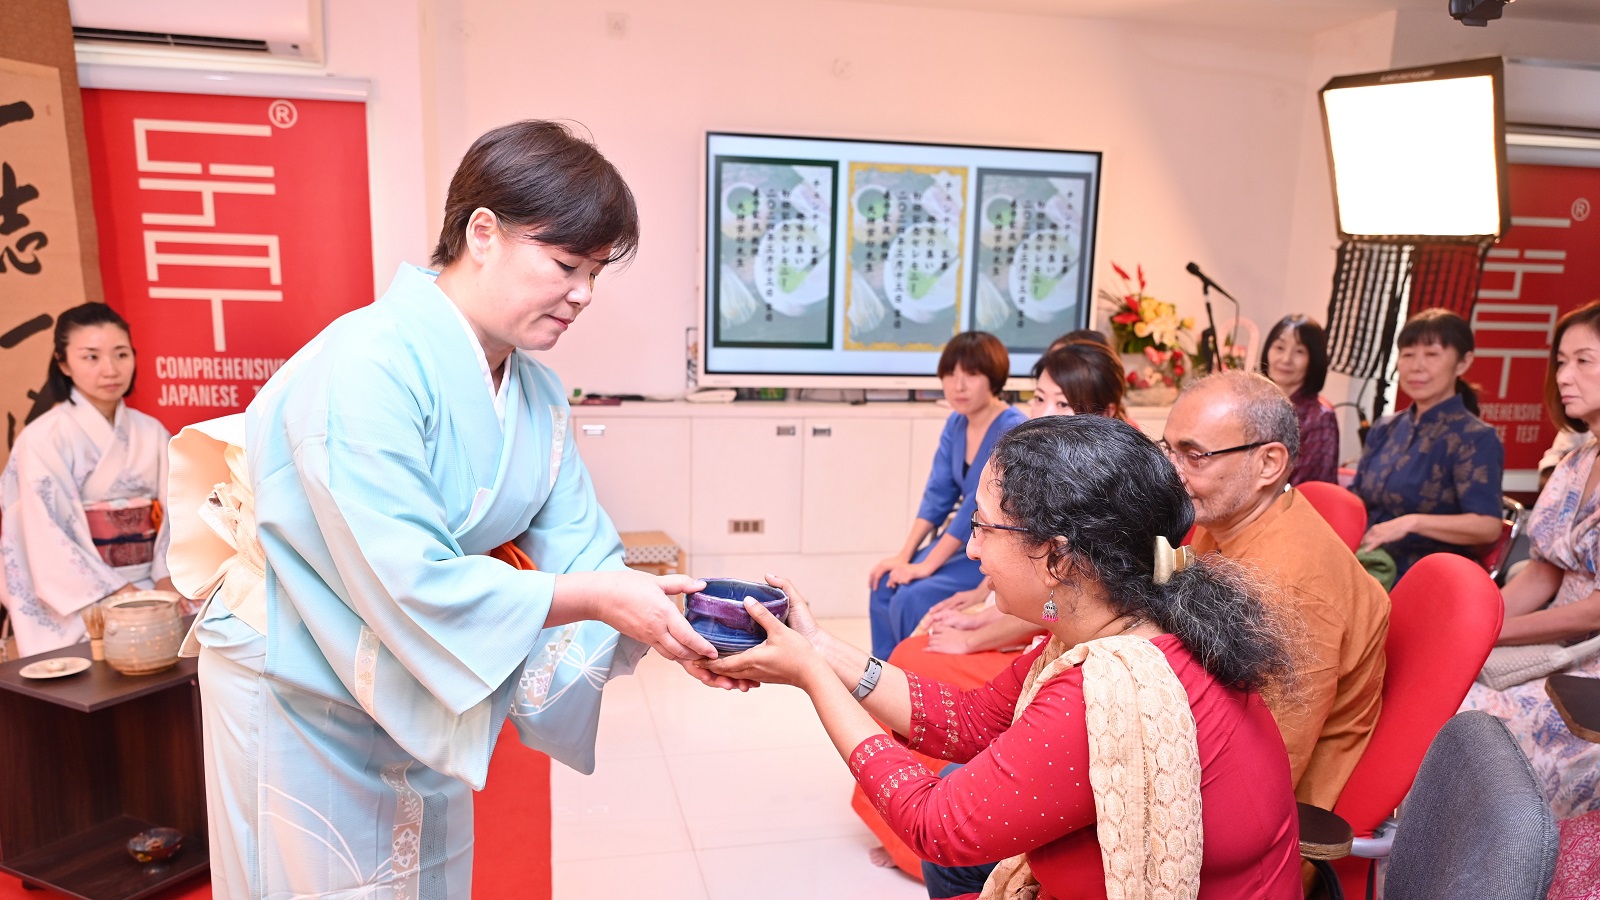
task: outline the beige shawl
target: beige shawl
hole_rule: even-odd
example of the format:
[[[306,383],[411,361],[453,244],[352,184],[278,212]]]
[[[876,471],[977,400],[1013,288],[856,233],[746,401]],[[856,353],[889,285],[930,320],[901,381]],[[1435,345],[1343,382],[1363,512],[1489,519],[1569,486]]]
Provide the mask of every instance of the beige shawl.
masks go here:
[[[1096,826],[1108,900],[1191,900],[1197,896],[1202,855],[1201,778],[1195,723],[1186,692],[1162,652],[1145,638],[1123,635],[1094,640],[1069,649],[1058,639],[1052,639],[1031,669],[1016,705],[1015,722],[1049,679],[1081,663],[1090,759],[1090,779],[1097,815]],[[1000,862],[986,882],[980,900],[1032,900],[1040,889],[1023,854]]]

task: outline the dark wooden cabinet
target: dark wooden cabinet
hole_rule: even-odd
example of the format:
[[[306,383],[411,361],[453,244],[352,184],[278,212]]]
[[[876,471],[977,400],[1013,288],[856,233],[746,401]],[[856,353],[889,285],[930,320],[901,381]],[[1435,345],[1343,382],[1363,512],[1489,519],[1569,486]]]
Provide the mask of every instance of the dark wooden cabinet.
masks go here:
[[[0,665],[0,871],[20,878],[25,885],[45,886],[85,900],[136,900],[203,872],[209,867],[197,663],[189,658],[163,673],[126,677],[100,661],[78,675],[33,681],[19,676],[20,668],[43,658],[89,655],[84,644]],[[177,827],[185,836],[182,850],[166,863],[139,864],[126,851],[126,841],[140,831],[157,826]]]

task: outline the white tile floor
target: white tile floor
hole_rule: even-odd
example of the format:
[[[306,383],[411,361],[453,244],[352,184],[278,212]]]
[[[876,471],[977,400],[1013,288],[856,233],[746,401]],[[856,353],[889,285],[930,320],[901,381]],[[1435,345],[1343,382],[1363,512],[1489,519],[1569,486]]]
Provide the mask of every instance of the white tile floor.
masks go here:
[[[552,774],[554,896],[557,900],[649,897],[653,900],[733,900],[759,896],[767,900],[925,900],[923,886],[894,869],[877,868],[868,861],[868,849],[877,843],[848,806],[853,780],[823,731],[805,695],[793,688],[770,685],[744,694],[707,689],[676,666],[651,655],[633,675],[607,685],[598,738],[596,773],[586,777],[557,764]],[[865,618],[824,621],[824,626],[861,647],[868,644]]]

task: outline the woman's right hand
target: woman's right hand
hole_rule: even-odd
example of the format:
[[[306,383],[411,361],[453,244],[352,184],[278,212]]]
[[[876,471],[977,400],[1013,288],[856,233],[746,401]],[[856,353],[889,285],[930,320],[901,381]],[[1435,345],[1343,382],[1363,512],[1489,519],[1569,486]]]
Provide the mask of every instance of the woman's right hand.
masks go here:
[[[702,589],[706,583],[684,575],[653,576],[630,570],[563,574],[558,577],[558,590],[576,591],[580,601],[591,613],[588,618],[596,619],[647,645],[668,659],[684,662],[717,656],[716,650],[706,639],[693,630],[670,598],[675,595]]]

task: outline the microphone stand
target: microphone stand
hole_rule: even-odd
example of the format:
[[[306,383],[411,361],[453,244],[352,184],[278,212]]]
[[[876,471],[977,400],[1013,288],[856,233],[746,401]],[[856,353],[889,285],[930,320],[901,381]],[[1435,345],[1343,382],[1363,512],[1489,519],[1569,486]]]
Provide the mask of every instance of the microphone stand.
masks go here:
[[[1201,271],[1196,263],[1190,262],[1185,270],[1202,281],[1203,291],[1210,335],[1210,347],[1214,354],[1211,371],[1219,371],[1227,368],[1226,359],[1222,354],[1209,295],[1211,289],[1215,288],[1219,294],[1232,301],[1235,307],[1234,329],[1230,334],[1230,348],[1235,347],[1237,343],[1237,334],[1238,320],[1241,314],[1239,301]]]
[[[1208,373],[1218,371],[1227,367],[1221,353],[1212,304],[1209,296],[1211,284],[1207,278],[1202,280],[1204,304],[1208,325],[1205,334],[1208,345],[1203,342],[1202,348],[1204,353],[1209,356]]]

